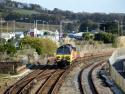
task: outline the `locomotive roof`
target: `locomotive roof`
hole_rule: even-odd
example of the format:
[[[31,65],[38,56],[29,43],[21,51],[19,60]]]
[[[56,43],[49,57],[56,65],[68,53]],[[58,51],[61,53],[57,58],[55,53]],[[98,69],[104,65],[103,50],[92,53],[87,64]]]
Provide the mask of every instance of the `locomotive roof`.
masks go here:
[[[74,47],[70,44],[66,44],[61,46],[58,48],[62,48],[66,47],[72,49]]]

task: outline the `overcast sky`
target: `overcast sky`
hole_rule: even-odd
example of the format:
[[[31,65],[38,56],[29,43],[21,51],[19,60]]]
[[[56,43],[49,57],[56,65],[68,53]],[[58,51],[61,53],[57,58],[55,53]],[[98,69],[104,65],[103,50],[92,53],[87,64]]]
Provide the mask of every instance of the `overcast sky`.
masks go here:
[[[92,12],[90,13],[97,12],[113,13],[125,13],[125,0],[15,0],[13,1],[18,1],[28,3],[40,4],[43,7],[49,9],[57,8],[65,10],[69,10],[75,12]]]

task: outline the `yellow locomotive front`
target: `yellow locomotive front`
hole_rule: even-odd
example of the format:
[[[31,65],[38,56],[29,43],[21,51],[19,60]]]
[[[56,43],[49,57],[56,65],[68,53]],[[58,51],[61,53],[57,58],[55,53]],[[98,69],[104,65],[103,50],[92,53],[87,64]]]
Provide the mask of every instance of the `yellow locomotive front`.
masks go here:
[[[71,64],[74,59],[76,59],[76,51],[73,46],[69,44],[66,44],[61,46],[57,49],[56,56],[56,62],[59,67],[65,67]]]

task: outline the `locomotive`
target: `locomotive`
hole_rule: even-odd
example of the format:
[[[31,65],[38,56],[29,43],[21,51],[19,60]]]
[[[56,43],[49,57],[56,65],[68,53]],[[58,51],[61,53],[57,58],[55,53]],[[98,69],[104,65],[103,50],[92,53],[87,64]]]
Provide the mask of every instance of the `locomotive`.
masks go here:
[[[65,67],[71,65],[73,61],[77,58],[78,58],[78,52],[76,51],[76,47],[74,47],[70,44],[66,44],[64,45],[63,45],[58,48],[57,47],[56,56],[56,61],[55,59],[56,64],[60,67]]]

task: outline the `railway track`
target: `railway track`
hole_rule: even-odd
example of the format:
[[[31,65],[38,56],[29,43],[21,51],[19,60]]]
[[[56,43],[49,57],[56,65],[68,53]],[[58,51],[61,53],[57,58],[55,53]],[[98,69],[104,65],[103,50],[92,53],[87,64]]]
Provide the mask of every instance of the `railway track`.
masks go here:
[[[96,88],[92,78],[92,73],[94,70],[95,69],[100,66],[106,62],[105,60],[101,60],[97,61],[93,61],[96,62],[89,65],[82,69],[79,75],[78,79],[79,83],[79,87],[81,94],[99,94]]]
[[[35,94],[51,94],[52,91],[56,83],[56,81],[57,83],[61,75],[64,75],[62,74],[66,71],[64,70],[58,70],[53,74],[46,80],[44,84],[42,84]]]
[[[39,70],[35,70],[17,82],[15,83],[7,89],[6,90],[4,93],[5,94],[58,94],[59,89],[61,86],[66,77],[71,70],[72,72],[73,67],[77,66],[82,62],[86,60],[90,60],[98,57],[101,57],[106,56],[111,54],[99,54],[97,55],[88,55],[83,58],[81,58],[75,61],[69,68],[65,69],[60,69],[52,67],[53,68],[49,68],[46,66],[40,70],[39,68]],[[39,82],[39,86],[38,84]],[[38,88],[35,88],[36,87]],[[32,91],[34,92],[31,92]]]
[[[4,93],[5,94],[22,94],[23,93],[24,94],[25,90],[26,92],[28,88],[33,85],[33,82],[34,84],[36,80],[40,80],[39,79],[48,77],[54,70],[42,69],[44,70],[35,70],[26,76],[15,83],[7,89]]]

